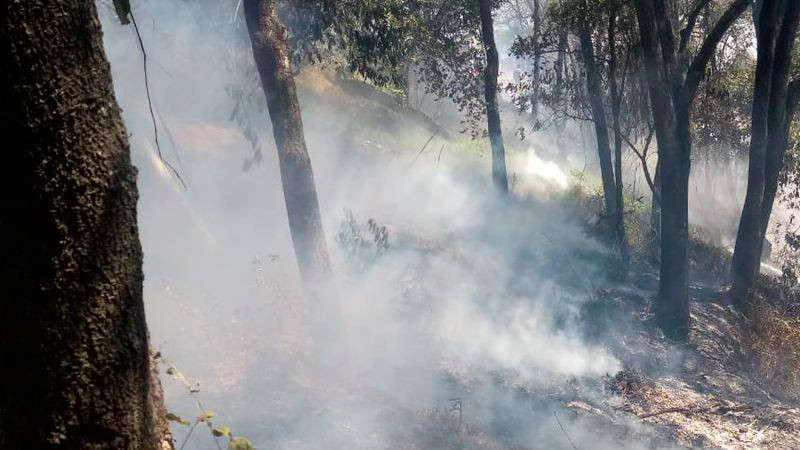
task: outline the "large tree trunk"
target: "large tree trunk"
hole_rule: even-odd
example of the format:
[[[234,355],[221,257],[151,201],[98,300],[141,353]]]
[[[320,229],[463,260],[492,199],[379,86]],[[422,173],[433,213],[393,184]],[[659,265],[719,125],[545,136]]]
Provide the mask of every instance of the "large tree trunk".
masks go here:
[[[783,168],[785,155],[789,145],[789,133],[792,120],[796,112],[800,98],[800,79],[796,79],[789,84],[786,95],[786,104],[784,114],[783,123],[779,128],[778,123],[771,125],[770,138],[767,151],[767,160],[765,170],[765,188],[761,214],[762,245],[768,227],[774,202],[776,198],[780,173]],[[773,135],[776,136],[773,142]]]
[[[730,3],[702,43],[683,76],[676,66],[676,52],[681,55],[686,42],[682,40],[677,49],[666,2],[662,0],[634,0],[638,22],[659,152],[659,175],[661,183],[661,251],[659,292],[657,319],[661,328],[668,337],[684,341],[688,339],[689,322],[688,291],[688,187],[692,139],[690,131],[691,109],[699,84],[705,74],[705,69],[722,37],[749,5],[751,0],[735,0]],[[693,31],[690,26],[680,34],[689,37]]]
[[[499,72],[499,59],[494,37],[492,13],[490,0],[480,0],[480,15],[483,41],[486,57],[486,67],[484,71],[485,99],[487,111],[488,129],[492,152],[492,177],[495,187],[501,192],[508,192],[508,180],[505,159],[505,154],[497,96],[497,80]]]
[[[688,302],[688,244],[685,231],[689,225],[681,223],[679,211],[687,205],[681,205],[682,195],[675,190],[681,190],[680,161],[680,148],[676,118],[676,110],[672,96],[672,82],[665,74],[665,64],[661,58],[659,41],[655,33],[657,29],[655,10],[651,1],[645,0],[635,1],[642,43],[642,47],[659,153],[659,169],[657,173],[661,183],[661,206],[660,279],[656,315],[660,327],[668,337],[683,341],[687,340],[689,323]]]
[[[773,74],[779,19],[781,12],[779,6],[780,0],[767,0],[763,3],[757,23],[757,57],[752,106],[751,140],[749,154],[748,181],[745,200],[739,224],[731,268],[732,288],[732,297],[740,306],[744,306],[750,298],[760,266],[761,256],[762,223],[761,216],[765,185],[765,171],[769,124]],[[773,86],[778,92],[781,86]]]
[[[252,45],[255,61],[266,97],[279,159],[281,178],[291,234],[296,256],[306,292],[312,298],[329,297],[332,293],[332,272],[326,242],[323,231],[317,194],[310,158],[305,143],[301,113],[291,68],[288,44],[288,32],[278,19],[275,0],[245,0],[243,6]]]
[[[746,306],[750,299],[758,275],[764,241],[777,190],[778,180],[788,142],[788,132],[799,94],[796,84],[789,90],[789,76],[791,57],[800,16],[800,4],[796,2],[768,2],[763,4],[758,26],[758,49],[752,123],[753,128],[749,161],[747,197],[744,205],[732,264],[733,298],[742,306]]]
[[[113,93],[109,66],[102,47],[102,35],[94,2],[27,0],[7,3],[0,14],[0,140],[7,148],[0,169],[0,283],[3,287],[0,337],[0,449],[57,448],[82,449],[157,449],[170,447],[159,384],[149,354],[142,291],[142,257],[136,222],[136,171],[131,165],[128,140]]]
[[[595,129],[603,189],[606,212],[608,219],[613,223],[617,215],[617,207],[616,190],[606,116],[601,88],[600,80],[594,56],[593,44],[588,26],[584,23],[579,28],[579,36],[586,74],[587,86],[587,93]]]

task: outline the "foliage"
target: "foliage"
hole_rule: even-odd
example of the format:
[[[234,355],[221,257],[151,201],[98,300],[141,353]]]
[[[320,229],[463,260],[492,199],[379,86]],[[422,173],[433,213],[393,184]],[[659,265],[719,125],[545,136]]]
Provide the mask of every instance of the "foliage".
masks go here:
[[[219,443],[216,438],[227,438],[228,441],[227,446],[228,450],[255,450],[255,446],[246,438],[239,436],[235,436],[229,427],[224,425],[220,426],[215,426],[213,422],[216,413],[210,411],[205,408],[199,398],[199,383],[192,383],[173,365],[168,365],[166,372],[172,379],[178,381],[194,399],[200,413],[195,418],[193,421],[187,420],[171,412],[167,412],[166,419],[169,421],[184,426],[189,426],[190,428],[188,433],[181,445],[180,450],[184,449],[197,426],[203,424],[208,428],[216,446],[219,448]],[[161,363],[170,364],[161,357],[159,353],[158,361]]]
[[[480,35],[480,20],[475,2],[468,0],[347,0],[334,4],[329,0],[292,0],[286,2],[282,10],[282,18],[291,31],[292,52],[299,65],[307,63],[325,63],[343,67],[373,84],[406,94],[410,75],[416,75],[427,92],[453,101],[464,115],[463,132],[469,132],[474,138],[485,133],[482,122],[484,112],[482,76],[484,58]]]
[[[389,235],[387,227],[381,226],[372,218],[368,219],[367,224],[367,237],[363,232],[351,210],[345,208],[344,213],[344,217],[341,221],[338,236],[338,241],[341,247],[345,252],[349,261],[363,269],[389,249]]]

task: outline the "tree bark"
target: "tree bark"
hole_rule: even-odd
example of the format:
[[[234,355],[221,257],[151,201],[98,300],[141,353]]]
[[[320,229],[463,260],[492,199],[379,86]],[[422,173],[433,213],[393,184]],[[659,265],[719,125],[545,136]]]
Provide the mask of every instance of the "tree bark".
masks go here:
[[[587,92],[595,130],[604,196],[606,214],[612,224],[617,219],[617,207],[616,190],[608,131],[608,127],[599,76],[594,56],[593,44],[588,24],[582,23],[579,28],[579,36],[586,74]]]
[[[616,37],[617,5],[615,0],[610,0],[608,30],[608,49],[609,53],[608,72],[608,81],[610,88],[610,92],[612,108],[612,125],[614,133],[614,170],[615,192],[615,212],[614,221],[618,250],[623,266],[623,270],[627,271],[629,259],[629,252],[624,220],[624,208],[622,168],[622,149],[623,141],[620,122],[621,98],[618,87],[617,72]]]
[[[719,42],[730,27],[750,4],[750,0],[733,0],[701,44],[700,48],[683,76],[677,72],[675,38],[665,0],[634,0],[638,22],[659,152],[659,167],[658,174],[661,184],[661,251],[659,293],[657,312],[658,322],[667,336],[682,341],[687,340],[689,327],[688,286],[688,185],[691,162],[691,148],[692,140],[690,129],[692,103],[708,62],[713,55]]]
[[[787,114],[793,107],[787,103],[788,84],[792,50],[800,17],[800,6],[795,2],[782,2],[775,0],[766,0],[762,7],[758,23],[758,47],[752,118],[751,144],[750,148],[747,192],[737,235],[737,239],[731,267],[733,299],[741,306],[746,306],[750,301],[760,267],[763,245],[777,189],[777,184],[788,139],[788,129]]]
[[[492,152],[492,177],[495,188],[504,193],[508,192],[508,180],[505,159],[505,155],[497,97],[497,80],[499,72],[499,58],[494,38],[493,22],[490,0],[479,0],[482,35],[486,58],[486,67],[484,71],[485,99],[487,111],[488,129]]]
[[[317,299],[332,296],[332,271],[321,219],[318,199],[311,162],[304,138],[302,118],[291,68],[287,30],[278,19],[275,0],[244,0],[243,5],[255,61],[266,97],[278,155],[283,191],[295,253],[306,293],[310,298]]]
[[[762,244],[768,227],[774,202],[776,198],[780,173],[783,168],[785,155],[789,145],[789,134],[792,121],[797,109],[800,98],[800,79],[795,79],[789,85],[787,90],[785,112],[782,128],[775,127],[773,134],[779,134],[779,138],[769,144],[767,152],[767,163],[765,169],[765,189],[761,215]]]
[[[0,140],[8,147],[0,168],[0,284],[4,289],[0,319],[0,448],[156,449],[171,448],[157,375],[150,359],[142,293],[142,256],[136,222],[136,171],[131,165],[128,140],[113,93],[109,66],[102,45],[102,34],[94,2],[28,0],[11,2],[0,11],[0,99]]]
[[[653,180],[653,200],[651,204],[651,227],[654,238],[660,240],[661,230],[661,207],[660,203],[661,187],[661,181],[660,156],[656,163],[655,174]]]
[[[557,108],[561,107],[564,84],[564,75],[566,62],[567,34],[567,27],[562,24],[561,30],[559,30],[558,39],[558,46],[555,64],[555,77],[554,102]]]
[[[531,114],[534,124],[538,117],[538,112],[540,92],[540,68],[541,62],[540,45],[541,23],[540,0],[528,0],[528,5],[532,12],[533,24],[532,36],[534,41],[534,62],[532,74]]]
[[[765,185],[764,181],[765,171],[769,103],[777,31],[778,9],[779,0],[765,0],[757,21],[757,59],[754,83],[751,119],[751,140],[749,154],[748,180],[745,200],[739,224],[731,267],[732,295],[735,302],[742,306],[750,296],[760,265],[760,259],[758,240],[761,233],[761,203],[763,198]]]
[[[654,123],[659,152],[659,167],[657,173],[661,183],[661,208],[660,279],[656,315],[659,326],[669,338],[684,341],[688,339],[689,316],[688,307],[688,240],[686,234],[689,225],[680,223],[681,195],[673,191],[680,188],[680,151],[675,108],[672,95],[672,86],[665,64],[662,60],[657,30],[655,9],[652,0],[636,0],[635,4],[638,18]]]

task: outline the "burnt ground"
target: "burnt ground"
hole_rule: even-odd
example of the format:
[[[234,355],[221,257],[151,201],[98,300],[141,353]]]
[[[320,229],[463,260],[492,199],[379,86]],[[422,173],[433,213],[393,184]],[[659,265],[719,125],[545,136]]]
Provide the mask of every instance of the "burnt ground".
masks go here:
[[[308,449],[330,448],[373,449],[532,450],[536,449],[593,450],[622,449],[800,449],[800,408],[774,396],[749,369],[741,352],[740,317],[734,308],[722,302],[722,287],[712,283],[692,285],[690,344],[671,343],[656,327],[651,313],[658,282],[655,269],[638,264],[624,282],[607,273],[584,274],[580,260],[611,267],[607,254],[572,249],[569,256],[579,269],[556,267],[551,260],[566,262],[560,255],[542,259],[535,269],[551,268],[547,279],[559,279],[590,298],[580,305],[577,322],[564,325],[579,328],[584,340],[607,349],[621,364],[622,370],[600,376],[556,377],[478,365],[457,354],[446,354],[432,362],[440,380],[436,398],[411,398],[376,384],[386,372],[360,369],[338,373],[317,370],[314,353],[300,316],[293,324],[284,321],[278,340],[234,344],[242,350],[218,363],[220,370],[203,381],[203,401],[224,413],[221,418],[261,448]],[[423,254],[447,255],[449,262],[465,264],[456,239],[443,240],[391,229],[389,251],[414,251]],[[397,282],[405,285],[397,304],[414,315],[435,299],[437,283],[426,278],[425,269],[415,269]],[[395,370],[389,385],[415,384],[415,375]],[[198,437],[189,448],[216,448]],[[285,307],[299,313],[290,297]],[[186,430],[176,429],[179,444]],[[255,319],[255,315],[236,319],[244,322]],[[584,284],[574,282],[585,274]]]
[[[736,309],[725,302],[723,289],[712,284],[692,284],[690,343],[685,345],[667,341],[654,325],[650,309],[657,287],[657,276],[654,270],[640,269],[632,274],[627,284],[603,289],[597,299],[587,305],[587,311],[595,320],[589,324],[588,331],[602,326],[604,333],[600,334],[626,368],[608,380],[609,391],[618,397],[620,403],[589,409],[577,399],[570,408],[578,415],[595,417],[613,427],[620,417],[641,421],[653,427],[662,435],[679,445],[691,448],[726,449],[800,449],[800,410],[796,404],[785,403],[772,395],[748,366],[747,359],[741,350],[741,318]],[[620,321],[627,321],[628,326],[618,327]],[[608,329],[624,331],[609,334]]]
[[[649,448],[746,449],[800,449],[800,409],[798,404],[775,394],[755,372],[742,349],[742,316],[726,299],[726,288],[713,273],[690,285],[692,327],[688,345],[667,340],[655,324],[653,310],[658,284],[658,270],[646,263],[637,263],[625,281],[620,281],[613,269],[588,282],[592,299],[582,305],[580,326],[587,341],[603,344],[623,365],[622,371],[599,378],[565,379],[544,384],[500,371],[482,374],[444,365],[443,370],[460,392],[469,392],[472,386],[491,385],[514,396],[534,410],[552,412],[552,418],[542,413],[541,421],[558,424],[561,433],[554,433],[563,441],[521,445],[514,431],[520,425],[500,411],[490,424],[462,424],[461,403],[445,411],[430,410],[417,413],[418,435],[405,448],[500,449],[573,448]],[[597,439],[573,439],[567,429],[576,426],[594,432]],[[608,257],[592,253],[576,257],[596,260]],[[694,260],[695,279],[702,274],[702,264]]]

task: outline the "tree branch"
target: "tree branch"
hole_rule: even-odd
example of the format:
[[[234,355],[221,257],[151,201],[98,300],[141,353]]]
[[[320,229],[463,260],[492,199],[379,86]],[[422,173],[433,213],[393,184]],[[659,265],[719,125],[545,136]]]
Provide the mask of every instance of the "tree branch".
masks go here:
[[[697,19],[705,6],[707,6],[710,0],[698,0],[688,16],[686,26],[680,31],[680,40],[678,54],[683,55],[686,51],[688,47],[688,43],[696,24]]]
[[[751,3],[751,0],[734,0],[714,26],[709,34],[703,42],[698,53],[694,58],[687,72],[682,91],[684,99],[689,103],[694,99],[700,82],[704,75],[707,64],[714,53],[717,46],[726,32]]]
[[[645,178],[648,185],[656,202],[660,205],[660,198],[659,194],[655,188],[655,184],[647,165],[647,155],[653,135],[654,129],[649,126],[649,131],[644,144],[643,150],[640,152],[627,136],[623,134],[622,137],[625,142],[641,162]]]
[[[786,119],[787,127],[791,122],[795,112],[797,108],[798,102],[800,102],[800,76],[791,81],[788,86],[787,90],[786,107]]]

